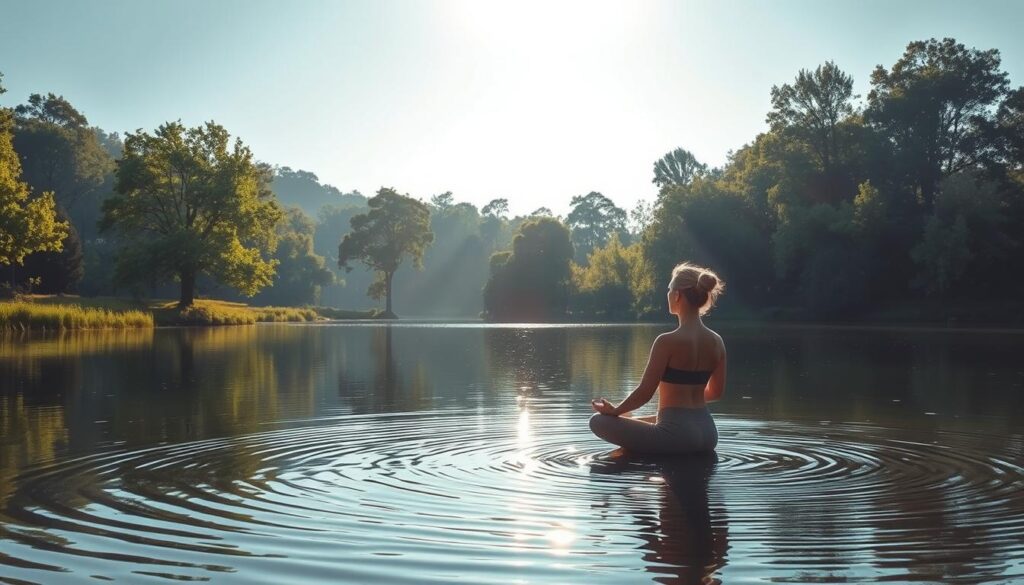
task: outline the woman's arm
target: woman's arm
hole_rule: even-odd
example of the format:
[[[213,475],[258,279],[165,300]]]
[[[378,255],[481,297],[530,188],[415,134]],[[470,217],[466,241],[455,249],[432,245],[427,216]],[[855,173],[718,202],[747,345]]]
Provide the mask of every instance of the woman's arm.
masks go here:
[[[705,402],[717,401],[721,398],[724,392],[726,379],[726,355],[724,346],[723,344],[721,358],[712,374],[704,391],[704,396]]]
[[[640,382],[634,390],[620,403],[616,406],[611,414],[619,415],[634,410],[647,403],[653,396],[659,384],[668,362],[668,347],[660,335],[653,344],[645,370]]]

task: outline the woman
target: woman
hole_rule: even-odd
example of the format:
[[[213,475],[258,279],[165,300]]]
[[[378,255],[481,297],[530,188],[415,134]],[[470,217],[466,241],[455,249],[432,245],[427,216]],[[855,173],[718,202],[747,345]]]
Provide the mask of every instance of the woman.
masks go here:
[[[658,454],[670,454],[712,451],[717,445],[718,431],[705,403],[720,399],[724,391],[726,372],[726,351],[721,337],[703,324],[701,317],[711,309],[725,286],[712,271],[683,262],[674,268],[668,291],[669,312],[677,315],[679,325],[675,330],[658,336],[654,342],[642,380],[629,396],[615,406],[603,398],[595,399],[591,404],[596,413],[590,418],[590,428],[597,436],[630,452]],[[660,388],[658,414],[652,417],[632,418],[622,416],[646,404]]]

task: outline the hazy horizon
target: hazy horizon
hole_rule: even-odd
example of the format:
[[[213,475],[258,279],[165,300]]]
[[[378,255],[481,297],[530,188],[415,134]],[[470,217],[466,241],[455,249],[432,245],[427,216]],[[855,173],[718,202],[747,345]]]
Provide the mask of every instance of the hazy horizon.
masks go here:
[[[260,161],[309,171],[342,190],[371,194],[384,185],[423,199],[450,189],[457,200],[481,205],[494,197],[508,197],[513,214],[524,214],[544,205],[564,215],[572,196],[598,190],[625,208],[656,196],[651,167],[656,159],[680,145],[713,167],[764,129],[771,85],[789,82],[799,70],[832,60],[855,79],[855,93],[866,96],[870,71],[878,64],[891,67],[911,40],[952,37],[970,47],[998,49],[1014,87],[1024,82],[1024,55],[1017,25],[1024,16],[1024,4],[1005,1],[962,5],[951,2],[863,2],[855,8],[820,3],[561,2],[308,2],[280,6],[271,2],[64,2],[5,2],[7,16],[0,24],[0,67],[8,93],[0,97],[0,106],[23,103],[31,92],[63,95],[96,126],[121,133],[180,119],[189,126],[214,119],[250,146]]]

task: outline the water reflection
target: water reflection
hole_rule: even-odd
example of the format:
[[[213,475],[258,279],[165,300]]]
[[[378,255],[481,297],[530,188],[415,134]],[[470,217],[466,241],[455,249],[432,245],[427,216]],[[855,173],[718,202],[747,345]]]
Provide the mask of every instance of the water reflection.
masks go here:
[[[141,573],[232,582],[274,581],[320,566],[336,580],[399,581],[432,571],[484,582],[511,565],[524,580],[540,582],[621,582],[646,572],[645,580],[682,583],[873,580],[996,583],[1024,574],[1024,371],[1017,357],[1021,334],[740,326],[722,327],[734,366],[726,399],[712,406],[722,435],[717,463],[608,460],[586,426],[591,396],[625,394],[635,382],[658,327],[440,327],[393,325],[271,326],[0,337],[0,578],[53,583],[51,571],[123,577],[133,583]]]
[[[715,452],[672,457],[656,457],[621,454],[617,452],[615,457],[594,461],[590,467],[590,473],[597,475],[625,477],[621,482],[623,493],[606,495],[600,507],[625,506],[634,514],[635,536],[641,540],[642,557],[647,571],[655,575],[653,581],[664,583],[693,584],[721,584],[721,570],[725,567],[728,547],[728,521],[724,506],[710,507],[709,502],[709,487],[719,458]],[[656,502],[653,511],[650,502],[652,494]]]

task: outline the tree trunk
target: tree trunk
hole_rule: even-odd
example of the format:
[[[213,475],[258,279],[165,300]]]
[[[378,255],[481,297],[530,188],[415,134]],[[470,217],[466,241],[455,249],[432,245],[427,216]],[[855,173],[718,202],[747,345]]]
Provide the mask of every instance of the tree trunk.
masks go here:
[[[196,276],[194,271],[183,271],[180,273],[181,289],[181,293],[178,308],[185,308],[192,305],[194,301],[195,291],[195,280]]]
[[[389,316],[393,315],[392,308],[392,284],[393,272],[385,272],[386,286],[386,312]]]

